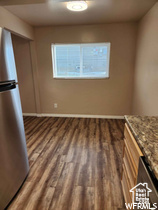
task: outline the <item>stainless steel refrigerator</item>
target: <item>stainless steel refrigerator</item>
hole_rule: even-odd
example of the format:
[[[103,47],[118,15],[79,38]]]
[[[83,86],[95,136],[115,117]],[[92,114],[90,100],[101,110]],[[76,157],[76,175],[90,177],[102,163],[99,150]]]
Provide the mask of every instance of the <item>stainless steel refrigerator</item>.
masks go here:
[[[0,210],[5,208],[12,199],[24,181],[28,173],[29,169],[24,128],[20,98],[17,78],[16,69],[12,44],[11,35],[9,31],[0,28]]]

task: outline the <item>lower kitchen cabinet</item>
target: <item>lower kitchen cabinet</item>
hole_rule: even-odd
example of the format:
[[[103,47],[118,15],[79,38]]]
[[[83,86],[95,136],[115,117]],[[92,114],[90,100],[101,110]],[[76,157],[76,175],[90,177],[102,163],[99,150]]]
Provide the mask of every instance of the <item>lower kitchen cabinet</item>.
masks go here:
[[[127,124],[125,124],[124,137],[124,145],[123,160],[123,164],[122,179],[121,180],[123,192],[126,204],[127,203],[132,203],[132,193],[130,193],[130,189],[131,189],[136,186],[137,182],[138,170],[139,160],[140,156],[144,156],[143,155],[136,141]]]

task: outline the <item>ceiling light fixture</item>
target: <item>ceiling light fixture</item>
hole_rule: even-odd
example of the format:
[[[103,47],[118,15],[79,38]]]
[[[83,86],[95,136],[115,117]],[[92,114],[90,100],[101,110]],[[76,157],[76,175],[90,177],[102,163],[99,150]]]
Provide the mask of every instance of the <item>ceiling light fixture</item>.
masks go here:
[[[74,1],[72,2],[68,2],[67,4],[67,8],[72,11],[82,11],[87,9],[88,7],[87,3],[84,1]]]

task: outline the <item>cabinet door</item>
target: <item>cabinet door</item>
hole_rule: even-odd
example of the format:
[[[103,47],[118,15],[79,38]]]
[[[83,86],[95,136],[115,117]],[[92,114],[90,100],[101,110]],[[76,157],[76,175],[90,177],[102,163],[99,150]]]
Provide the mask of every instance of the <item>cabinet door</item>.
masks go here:
[[[125,200],[126,203],[132,203],[132,199],[130,193],[129,189],[130,191],[129,180],[128,179],[126,170],[124,166],[123,165],[123,170],[122,179],[121,184],[122,182],[122,187]]]
[[[140,156],[144,156],[143,155],[138,145],[131,132],[126,123],[125,125],[125,129],[124,133],[126,145],[127,148],[128,146],[128,150],[130,154],[131,158],[133,162],[133,164],[136,170],[138,171],[139,159]]]

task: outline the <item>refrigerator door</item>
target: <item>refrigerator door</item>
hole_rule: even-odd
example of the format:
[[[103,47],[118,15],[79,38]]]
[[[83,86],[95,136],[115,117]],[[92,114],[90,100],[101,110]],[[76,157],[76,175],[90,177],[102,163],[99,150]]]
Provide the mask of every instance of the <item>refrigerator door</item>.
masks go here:
[[[11,200],[16,193],[26,177],[28,173],[29,169],[26,146],[25,136],[23,122],[19,92],[17,85],[14,89],[4,91],[0,92],[0,209],[4,209]]]
[[[14,58],[13,47],[11,37],[11,33],[8,31],[4,29],[0,28],[0,82],[12,80],[15,80],[17,83],[17,78],[15,62]]]

